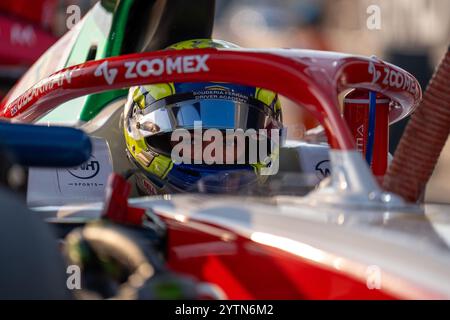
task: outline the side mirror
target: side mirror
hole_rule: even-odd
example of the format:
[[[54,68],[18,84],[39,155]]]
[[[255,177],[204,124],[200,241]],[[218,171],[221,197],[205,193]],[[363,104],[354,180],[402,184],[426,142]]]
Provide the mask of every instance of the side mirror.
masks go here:
[[[9,157],[13,162],[23,166],[46,167],[72,167],[80,165],[89,159],[92,151],[92,145],[89,137],[82,131],[77,129],[66,127],[49,127],[33,125],[15,124],[5,122],[0,124],[0,149],[7,153]]]

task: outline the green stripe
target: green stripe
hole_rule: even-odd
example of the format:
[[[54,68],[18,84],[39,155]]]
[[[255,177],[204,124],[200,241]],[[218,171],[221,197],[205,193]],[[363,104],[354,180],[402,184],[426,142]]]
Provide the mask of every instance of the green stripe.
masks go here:
[[[134,2],[134,0],[121,0],[117,6],[114,15],[112,25],[104,51],[101,57],[95,58],[98,59],[120,55],[124,37],[130,9]],[[109,103],[117,98],[126,96],[128,91],[126,90],[115,90],[93,95],[88,97],[79,117],[83,121],[89,121],[94,117]]]

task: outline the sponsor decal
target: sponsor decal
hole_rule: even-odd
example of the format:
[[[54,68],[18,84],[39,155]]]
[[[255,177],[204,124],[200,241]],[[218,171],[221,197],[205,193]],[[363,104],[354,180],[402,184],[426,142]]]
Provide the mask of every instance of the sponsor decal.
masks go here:
[[[400,89],[405,90],[416,96],[419,90],[415,81],[413,77],[408,75],[405,73],[397,71],[393,69],[388,66],[384,66],[382,70],[378,70],[374,63],[370,60],[368,67],[368,72],[372,77],[372,84],[379,83],[381,79],[381,85],[393,88],[394,89]]]
[[[363,124],[357,128],[357,132],[356,145],[358,151],[363,152],[364,152],[364,136],[365,128]]]
[[[68,172],[73,176],[79,179],[91,179],[97,176],[100,170],[100,165],[98,161],[94,160],[91,160],[87,162],[78,167],[72,169],[68,169]]]
[[[44,95],[53,89],[62,87],[66,83],[70,84],[72,81],[72,70],[70,70],[58,75],[58,76],[54,77],[49,81],[43,83],[43,84],[39,83],[32,88],[28,90],[12,103],[10,110],[11,116],[14,117],[24,106],[29,104],[33,100],[38,97]]]
[[[330,160],[324,160],[316,164],[316,166],[315,169],[317,173],[317,175],[319,179],[323,179],[329,176],[330,176],[331,172],[330,167]]]
[[[23,25],[18,24],[14,24],[11,29],[10,36],[10,40],[11,44],[15,45],[17,44],[21,46],[33,47],[36,44],[37,38],[34,28],[30,25],[23,26]]]
[[[209,55],[187,55],[189,56],[177,57],[168,57],[163,59],[159,58],[151,59],[145,59],[138,61],[129,61],[124,63],[125,71],[124,79],[146,78],[150,76],[160,76],[164,74],[168,75],[177,74],[185,74],[203,72],[208,72],[209,68],[207,62]],[[118,74],[118,68],[109,68],[108,61],[105,61],[97,67],[94,74],[97,78],[103,76],[105,80],[109,85],[113,85]]]
[[[108,65],[108,61],[106,61],[104,62],[98,66],[94,73],[95,76],[98,77],[103,76],[105,80],[109,85],[113,84],[118,73],[118,70],[114,68],[109,70]]]
[[[32,206],[39,205],[56,205],[80,203],[85,203],[91,201],[101,201],[104,199],[105,187],[107,183],[109,175],[113,172],[111,155],[107,142],[103,139],[91,137],[93,152],[91,158],[86,162],[79,166],[71,168],[60,168],[56,169],[46,168],[30,168],[27,193],[27,203]]]
[[[193,92],[195,99],[211,99],[228,100],[245,103],[249,101],[249,96],[229,89],[230,88],[219,87],[206,87],[205,90],[198,90]]]
[[[103,187],[105,183],[102,183],[95,178],[99,175],[101,167],[100,163],[93,155],[90,160],[77,167],[72,168],[66,170],[72,178],[76,178],[77,180],[70,179],[69,176],[66,182],[67,186],[71,187],[92,188]],[[76,181],[79,179],[80,181]]]

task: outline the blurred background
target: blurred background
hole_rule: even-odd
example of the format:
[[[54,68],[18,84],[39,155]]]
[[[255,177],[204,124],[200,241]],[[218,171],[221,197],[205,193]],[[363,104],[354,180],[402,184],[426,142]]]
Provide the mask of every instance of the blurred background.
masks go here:
[[[446,0],[285,0],[276,1],[262,0],[218,0],[216,10],[215,36],[238,44],[245,47],[263,47],[298,48],[335,51],[369,56],[374,55],[405,69],[414,75],[424,88],[430,79],[434,67],[442,57],[450,41],[450,1]],[[288,124],[297,123],[302,116],[307,129],[311,126],[309,116],[299,113],[298,108],[285,108],[285,120]],[[391,127],[390,151],[394,151],[407,119]]]
[[[295,48],[336,51],[369,56],[374,55],[405,69],[414,75],[419,81],[424,89],[432,74],[434,66],[438,63],[450,42],[450,1],[445,0],[249,0],[216,0],[216,13],[213,37],[231,41],[243,47],[271,48]],[[0,99],[43,52],[68,30],[68,18],[72,13],[71,6],[76,5],[81,17],[98,1],[90,0],[0,0],[0,89]],[[300,138],[306,129],[310,129],[316,125],[315,121],[304,112],[285,101],[283,106],[286,125],[291,126],[302,122],[305,126],[289,132],[290,138]],[[408,118],[390,127],[390,150],[393,154]],[[443,154],[450,160],[450,145]],[[443,170],[438,166],[437,174]]]

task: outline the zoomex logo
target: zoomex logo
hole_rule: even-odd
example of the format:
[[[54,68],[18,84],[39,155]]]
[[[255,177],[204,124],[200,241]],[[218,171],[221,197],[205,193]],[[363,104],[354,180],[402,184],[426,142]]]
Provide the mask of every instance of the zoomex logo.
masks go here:
[[[189,56],[177,57],[167,57],[163,59],[159,58],[149,59],[143,59],[139,61],[128,61],[123,64],[126,69],[126,71],[124,75],[125,79],[134,79],[139,77],[160,76],[164,74],[170,75],[174,74],[182,74],[202,72],[207,72],[210,70],[207,64],[207,60],[209,59],[209,55],[187,55]],[[109,85],[113,85],[119,73],[119,68],[110,68],[108,61],[103,61],[96,69],[94,73],[95,78],[103,76],[105,80]]]
[[[98,161],[93,158],[92,158],[87,162],[86,162],[78,167],[72,168],[73,169],[68,169],[68,172],[73,176],[79,179],[84,179],[84,180],[93,178],[97,176],[100,170],[100,165]]]
[[[321,179],[328,177],[331,173],[330,168],[330,162],[329,160],[325,160],[318,163],[317,164],[315,168],[316,172],[317,172],[317,176]]]

